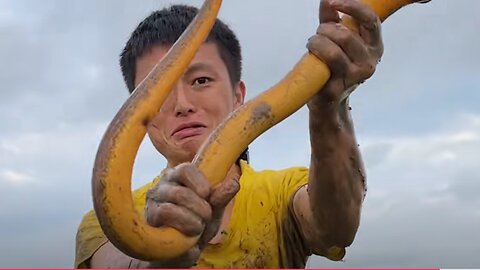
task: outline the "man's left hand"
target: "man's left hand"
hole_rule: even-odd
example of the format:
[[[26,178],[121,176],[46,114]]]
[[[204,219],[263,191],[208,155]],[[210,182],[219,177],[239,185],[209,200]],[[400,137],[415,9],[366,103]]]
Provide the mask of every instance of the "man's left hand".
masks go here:
[[[383,44],[381,36],[381,23],[378,17],[371,9],[360,2],[355,0],[322,0],[320,4],[320,24],[315,35],[310,38],[307,45],[308,50],[319,58],[330,68],[331,76],[329,80],[321,91],[311,99],[308,105],[311,109],[314,108],[341,104],[353,90],[357,84],[361,83],[372,76],[383,53]],[[359,32],[357,33],[349,29],[341,23],[339,12],[349,15],[358,22]]]

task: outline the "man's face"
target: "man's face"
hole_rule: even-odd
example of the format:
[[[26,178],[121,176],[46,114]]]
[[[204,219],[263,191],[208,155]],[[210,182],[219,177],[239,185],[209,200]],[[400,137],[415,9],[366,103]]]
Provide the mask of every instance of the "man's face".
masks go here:
[[[204,43],[185,72],[180,78],[158,113],[150,122],[147,128],[148,134],[155,148],[167,158],[170,167],[181,163],[191,161],[201,145],[215,128],[234,110],[243,104],[245,93],[245,87],[242,81],[232,89],[229,74],[225,64],[219,54],[217,47],[214,43]],[[169,46],[155,46],[137,59],[136,66],[135,83],[136,87],[149,73],[158,62],[168,51]]]

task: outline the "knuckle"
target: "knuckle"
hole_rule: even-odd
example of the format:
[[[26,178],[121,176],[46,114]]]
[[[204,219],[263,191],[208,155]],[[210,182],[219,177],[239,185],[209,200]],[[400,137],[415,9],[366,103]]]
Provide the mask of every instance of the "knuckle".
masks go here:
[[[360,8],[360,10],[363,15],[365,22],[370,23],[375,23],[379,22],[380,24],[380,20],[379,17],[372,8],[365,6],[366,5],[362,3],[358,3],[359,5],[363,5],[363,8]]]
[[[169,194],[172,189],[177,187],[169,183],[164,183],[160,182],[155,185],[155,186],[148,190],[146,194],[146,198],[147,202],[152,201],[160,203],[165,202],[169,200]]]
[[[359,67],[356,73],[357,73],[357,76],[363,80],[370,78],[375,72],[376,70],[376,64],[369,63],[365,63],[365,64]]]
[[[211,190],[210,185],[205,179],[205,182],[203,182],[196,186],[194,191],[198,197],[199,196],[202,199],[206,199],[211,194]]]
[[[343,44],[344,44],[352,41],[353,37],[352,32],[346,27],[342,25],[338,24],[338,31],[336,31],[337,41]]]
[[[322,23],[317,29],[317,36],[326,37],[330,37],[336,30],[336,25],[338,24],[329,22],[327,23]]]
[[[151,202],[147,202],[144,210],[144,215],[147,220],[147,222],[149,221],[151,216],[153,216],[152,211],[154,210],[152,210],[154,206],[153,206]]]
[[[151,201],[155,201],[156,202],[161,201],[160,191],[161,187],[157,185],[155,185],[155,186],[148,190],[146,194],[146,200],[147,202]]]
[[[194,215],[189,214],[191,215],[186,215],[180,220],[181,219],[176,219],[176,220],[172,222],[172,226],[175,227],[185,234],[193,236],[193,235],[197,235],[201,234],[204,230],[204,224],[202,220]]]
[[[201,208],[201,215],[204,222],[209,222],[211,220],[212,216],[212,209],[209,203],[203,200],[202,199]]]
[[[199,234],[203,232],[204,226],[203,221],[197,218],[192,218],[191,222],[186,224],[190,225],[189,226],[189,229],[195,234]]]
[[[317,31],[319,35],[326,36],[331,36],[337,29],[340,24],[336,23],[329,22],[327,23],[322,23],[319,27]]]
[[[368,12],[366,14],[366,23],[368,23],[368,24],[377,26],[379,20],[375,13],[371,12],[373,11],[368,10]]]
[[[154,204],[149,204],[146,208],[146,212],[145,214],[147,223],[151,225],[152,226],[158,227],[162,225],[162,220],[166,219],[165,218],[165,213],[166,212],[162,211],[162,205],[164,204],[156,203],[152,203]]]
[[[196,167],[191,163],[183,163],[179,165],[178,165],[175,170],[181,174],[186,175],[188,176],[192,171],[196,170]]]
[[[197,195],[203,199],[207,198],[210,194],[210,186],[207,181],[199,186],[198,184],[196,191]]]
[[[232,197],[239,191],[240,187],[238,180],[233,180],[229,182],[228,183],[225,188],[225,193],[228,195],[226,196]]]
[[[170,203],[158,203],[154,212],[154,214],[156,217],[163,218],[169,218],[169,217],[174,215],[175,213],[175,205]]]
[[[184,165],[182,164],[180,165],[179,165],[170,171],[168,177],[168,182],[181,183],[183,178],[185,177],[184,169],[182,165]]]
[[[166,187],[169,200],[172,201],[181,201],[185,199],[184,192],[182,192],[182,190],[180,186],[170,186]]]
[[[310,49],[314,48],[316,40],[319,37],[315,35],[313,36],[312,36],[308,39],[307,44],[307,48]]]
[[[355,65],[350,71],[350,75],[351,74],[353,78],[358,78],[356,79],[362,80],[364,79],[362,74],[363,74],[362,68],[359,66]]]
[[[380,40],[380,42],[376,47],[375,54],[376,52],[377,59],[377,63],[381,61],[380,60],[384,53],[384,47],[382,42]]]
[[[323,36],[327,35],[328,31],[329,24],[325,23],[322,24],[321,23],[317,29],[316,33],[317,35],[315,36]]]
[[[337,65],[341,60],[342,56],[340,51],[338,48],[332,47],[328,52],[326,55],[328,61],[333,63]]]
[[[307,47],[308,50],[315,55],[320,58],[323,58],[322,54],[321,56],[322,43],[321,39],[323,39],[319,36],[313,36],[308,40]]]
[[[207,198],[210,193],[210,185],[205,177],[194,164],[190,163],[184,163],[179,166],[179,175],[181,175],[181,183],[188,183],[187,185],[198,195],[203,198]]]
[[[171,168],[167,168],[164,172],[162,178],[161,176],[161,181],[158,182],[160,183],[165,182],[169,182],[173,179],[172,178],[174,175],[175,170]]]
[[[370,14],[367,18],[366,22],[364,23],[366,28],[371,30],[375,30],[376,33],[380,32],[381,28],[381,22],[379,18],[374,14]]]
[[[373,75],[374,71],[375,73],[377,63],[375,60],[374,63],[371,63],[367,64],[365,70],[367,74]]]
[[[337,73],[340,75],[345,73],[347,65],[344,55],[340,48],[336,47],[333,47],[327,54],[327,64],[332,71],[333,72]]]

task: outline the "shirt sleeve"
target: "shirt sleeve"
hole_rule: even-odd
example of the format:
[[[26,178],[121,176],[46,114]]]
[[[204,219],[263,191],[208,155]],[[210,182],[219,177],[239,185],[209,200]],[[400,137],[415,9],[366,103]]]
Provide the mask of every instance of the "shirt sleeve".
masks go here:
[[[280,216],[280,241],[280,257],[282,261],[282,267],[289,268],[305,268],[308,257],[311,253],[307,246],[305,244],[300,231],[299,225],[294,214],[292,201],[297,191],[302,187],[308,184],[308,168],[302,167],[297,167],[284,170],[279,184],[277,194],[279,208],[283,210],[279,212]]]
[[[91,209],[83,218],[76,233],[76,241],[75,262],[74,264],[75,268],[90,268],[90,260],[97,250],[108,241],[100,225],[95,212]],[[153,185],[159,181],[160,177],[157,177],[151,182],[134,191],[132,195],[136,210],[140,213],[143,213],[146,201],[146,193]]]
[[[86,214],[83,218],[77,231],[76,238],[75,268],[89,268],[89,262],[94,253],[104,244],[108,241],[102,230],[94,211],[92,210]]]
[[[308,184],[309,173],[308,168],[291,168],[285,176],[282,182],[282,192],[280,192],[282,208],[284,210],[282,226],[281,230],[284,250],[285,254],[285,258],[290,258],[287,267],[292,268],[305,267],[307,257],[313,253],[305,243],[305,242],[301,233],[300,224],[296,217],[293,205],[293,200],[296,193],[300,188]],[[346,253],[345,248],[331,248],[325,256],[325,257],[331,260],[336,261],[343,259]]]

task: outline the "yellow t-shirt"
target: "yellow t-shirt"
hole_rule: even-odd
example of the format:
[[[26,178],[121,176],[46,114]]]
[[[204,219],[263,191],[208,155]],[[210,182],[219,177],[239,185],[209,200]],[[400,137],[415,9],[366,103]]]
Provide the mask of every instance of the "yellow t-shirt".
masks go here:
[[[308,182],[308,169],[303,167],[296,167],[278,171],[268,170],[257,172],[252,169],[247,163],[242,161],[241,166],[240,190],[236,196],[230,223],[222,233],[224,237],[221,243],[213,245],[207,245],[203,251],[196,267],[201,268],[304,268],[308,257],[312,253],[304,246],[293,212],[291,201],[296,191]],[[81,268],[89,267],[89,260],[93,255],[107,240],[102,231],[94,212],[90,211],[83,219],[77,233],[77,240],[75,267]],[[134,200],[137,211],[143,213],[146,197],[146,192],[158,181],[158,177],[154,181],[133,192]]]

